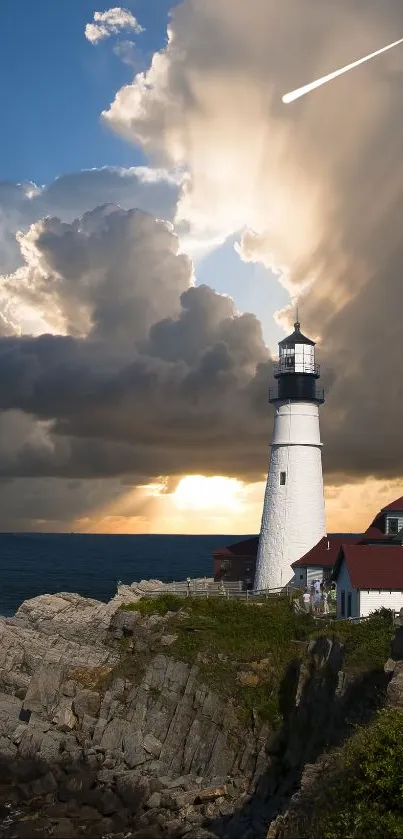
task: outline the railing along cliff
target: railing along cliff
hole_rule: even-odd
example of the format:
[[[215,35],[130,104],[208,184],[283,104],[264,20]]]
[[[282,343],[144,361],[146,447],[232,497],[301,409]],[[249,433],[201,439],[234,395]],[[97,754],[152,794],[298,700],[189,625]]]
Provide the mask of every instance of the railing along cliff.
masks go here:
[[[171,593],[181,597],[220,597],[228,599],[243,599],[247,601],[253,601],[257,598],[264,598],[277,597],[281,595],[291,597],[295,590],[290,586],[279,588],[256,590],[243,590],[241,581],[231,582],[221,584],[207,580],[190,580],[189,584],[186,582],[173,582],[166,585],[163,590],[162,589],[147,592],[147,597],[158,597],[162,594]]]

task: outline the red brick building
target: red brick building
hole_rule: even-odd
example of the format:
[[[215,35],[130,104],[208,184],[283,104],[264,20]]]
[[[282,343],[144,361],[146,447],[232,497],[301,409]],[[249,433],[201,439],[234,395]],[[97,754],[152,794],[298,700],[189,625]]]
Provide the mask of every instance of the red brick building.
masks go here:
[[[235,543],[217,550],[213,552],[214,568],[214,581],[242,581],[245,588],[251,589],[253,586],[259,537],[255,536],[249,539]]]

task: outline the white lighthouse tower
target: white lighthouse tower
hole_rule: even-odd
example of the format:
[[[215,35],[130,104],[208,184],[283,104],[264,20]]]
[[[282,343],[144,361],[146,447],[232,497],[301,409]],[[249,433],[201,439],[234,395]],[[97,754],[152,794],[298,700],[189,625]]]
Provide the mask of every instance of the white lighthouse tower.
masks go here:
[[[316,381],[320,376],[319,367],[315,362],[315,343],[300,332],[300,324],[296,321],[293,333],[279,343],[279,360],[274,373],[278,385],[269,394],[269,401],[275,405],[275,417],[269,469],[262,518],[254,586],[255,590],[284,587],[293,579],[292,563],[309,551],[326,534],[319,419],[319,404],[324,402],[323,390],[317,390]]]

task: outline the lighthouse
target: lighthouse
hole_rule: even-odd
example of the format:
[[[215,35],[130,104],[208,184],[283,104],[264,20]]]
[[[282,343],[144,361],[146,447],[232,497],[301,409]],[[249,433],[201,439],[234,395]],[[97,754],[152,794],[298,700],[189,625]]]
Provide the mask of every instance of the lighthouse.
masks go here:
[[[281,588],[291,582],[293,575],[292,564],[318,543],[326,533],[319,419],[319,405],[324,402],[324,391],[318,389],[316,383],[320,375],[319,365],[315,362],[315,342],[301,333],[300,322],[295,322],[293,333],[279,343],[279,359],[273,370],[277,385],[269,391],[269,401],[275,406],[275,415],[269,469],[265,494],[254,584],[255,590]]]

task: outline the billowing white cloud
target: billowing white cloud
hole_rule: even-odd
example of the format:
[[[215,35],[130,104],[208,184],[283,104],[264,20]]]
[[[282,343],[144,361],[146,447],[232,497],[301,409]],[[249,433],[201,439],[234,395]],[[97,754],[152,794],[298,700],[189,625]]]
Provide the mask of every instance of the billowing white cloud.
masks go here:
[[[82,171],[60,176],[45,186],[38,186],[32,183],[20,184],[0,182],[0,274],[12,273],[21,263],[21,251],[15,235],[18,231],[27,232],[31,224],[47,216],[56,216],[66,223],[103,204],[117,204],[126,209],[137,207],[165,220],[173,221],[175,216],[181,180],[180,176],[162,169],[151,169],[145,166],[127,168],[107,167]]]
[[[113,35],[119,34],[121,32],[130,30],[137,34],[143,32],[144,30],[132,13],[128,10],[118,7],[114,7],[102,12],[98,11],[94,11],[93,22],[87,24],[85,28],[85,36],[90,43],[97,44],[101,41]]]
[[[191,262],[184,254],[179,254],[179,242],[168,222],[155,220],[150,214],[137,210],[126,211],[113,204],[106,204],[69,223],[54,217],[48,217],[32,225],[28,232],[17,236],[24,264],[13,274],[3,278],[2,286],[8,314],[21,322],[27,310],[36,313],[40,320],[40,330],[83,337],[91,334],[92,338],[118,342],[138,340],[147,337],[149,328],[162,316],[171,316],[179,312],[179,296],[191,283]]]

